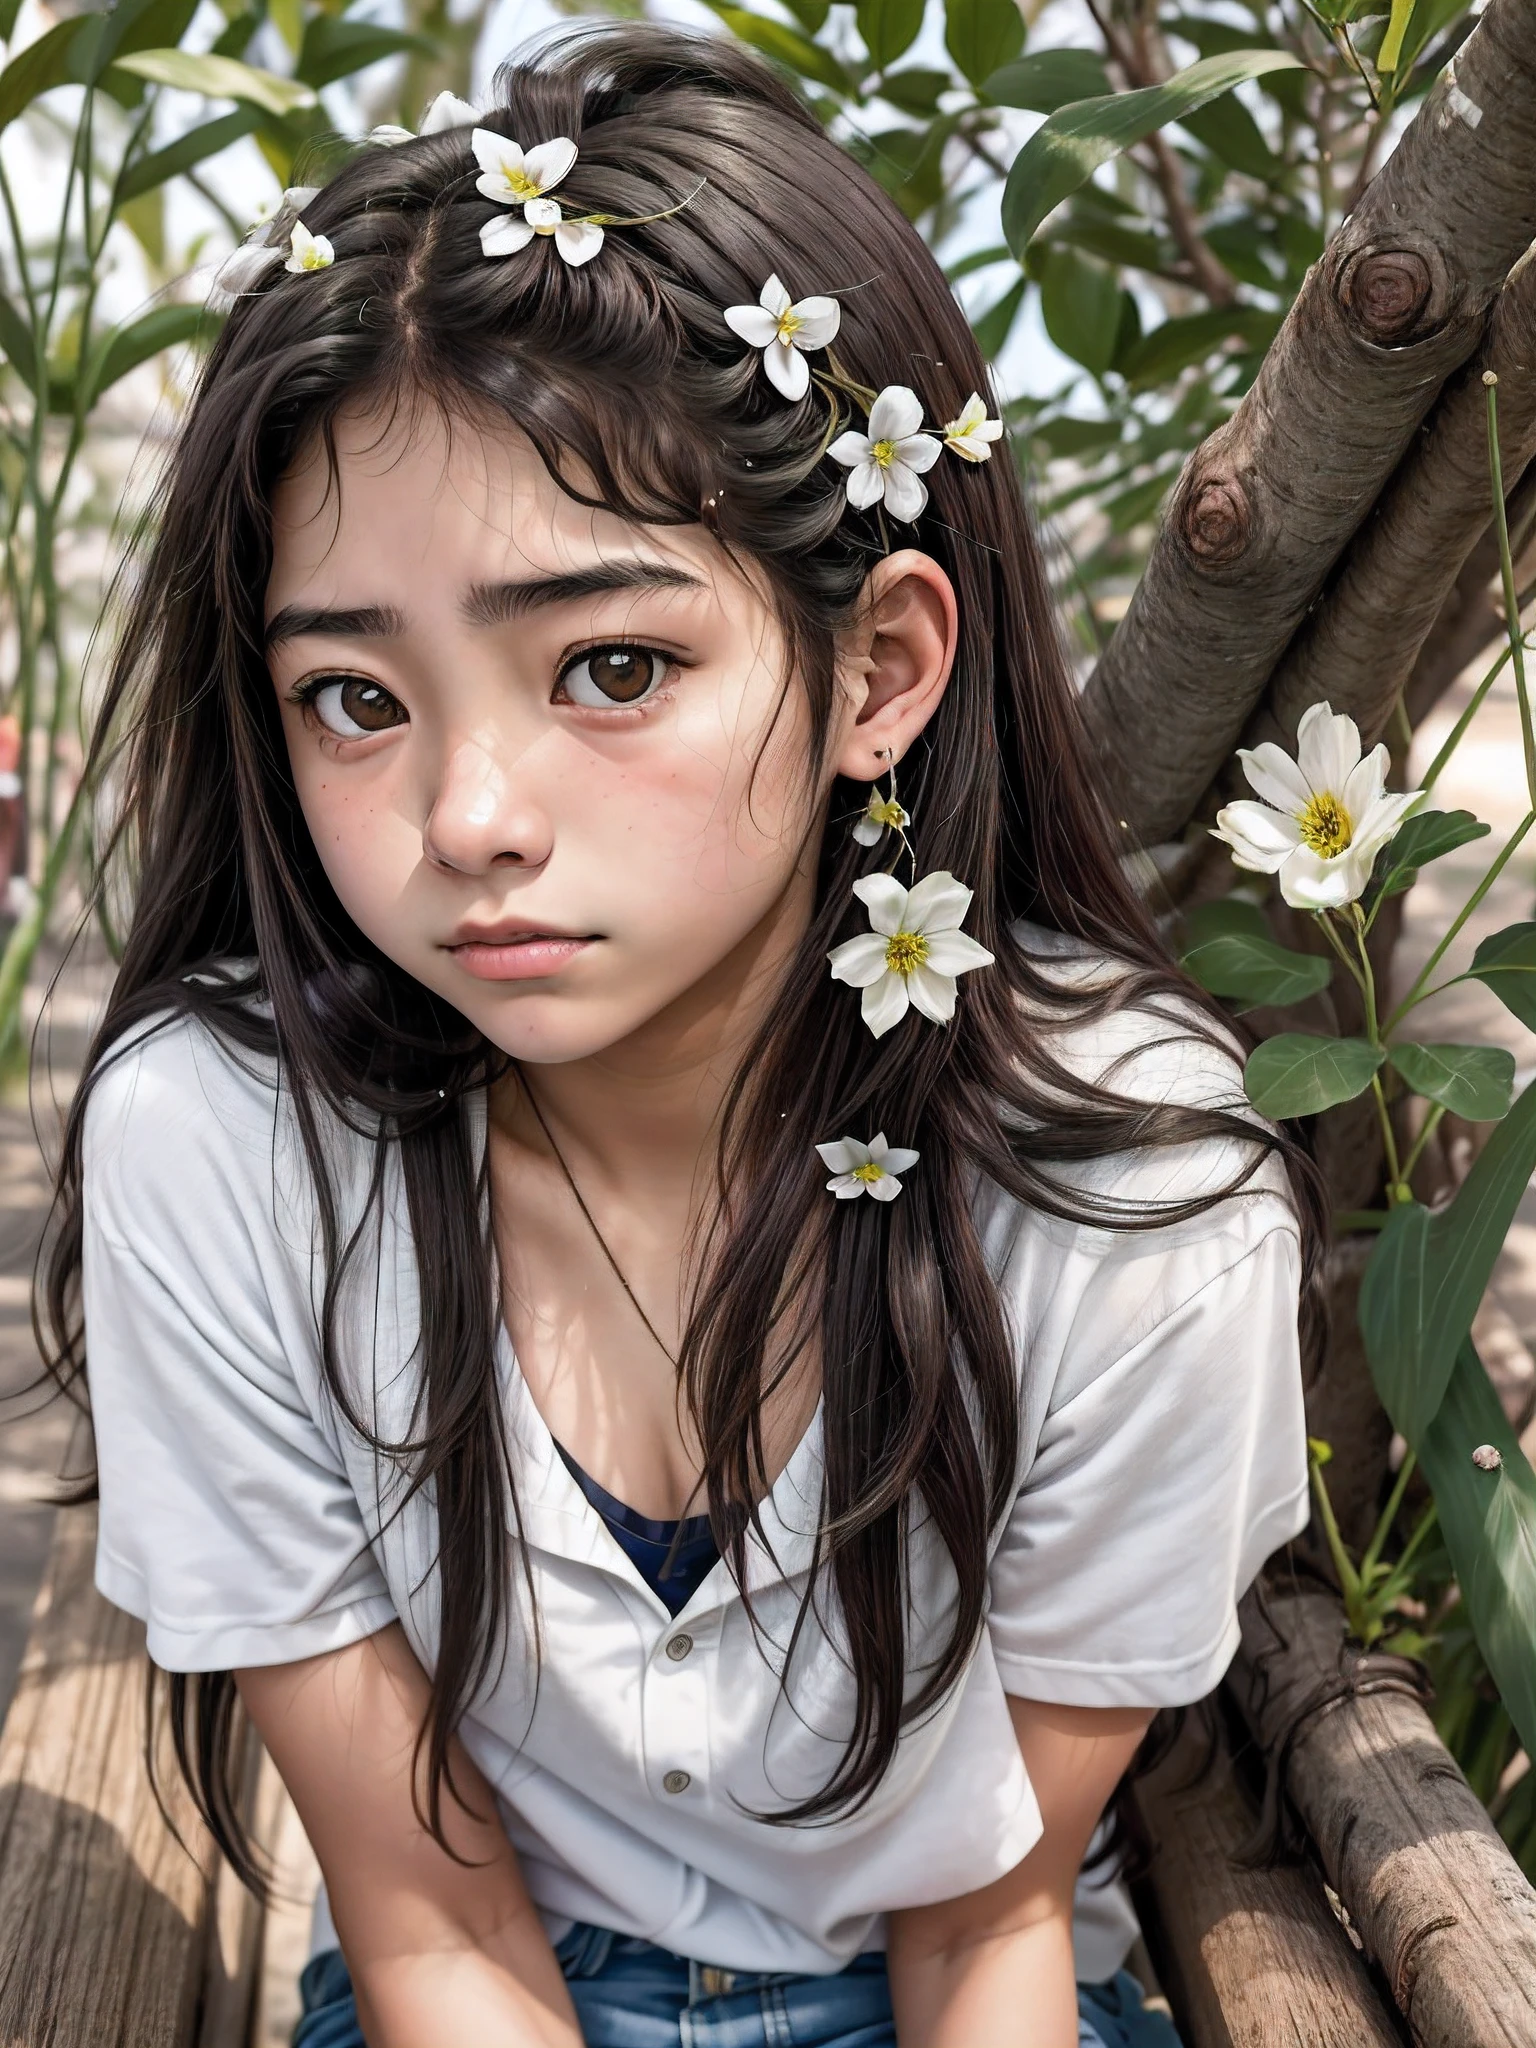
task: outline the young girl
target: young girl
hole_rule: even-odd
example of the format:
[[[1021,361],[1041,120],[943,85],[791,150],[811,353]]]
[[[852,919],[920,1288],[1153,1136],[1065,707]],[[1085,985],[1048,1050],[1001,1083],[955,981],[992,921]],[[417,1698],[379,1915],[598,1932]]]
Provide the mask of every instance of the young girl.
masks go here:
[[[324,1871],[335,1931],[306,1974],[307,2048],[836,2043],[842,2048],[1055,2048],[1153,2038],[1129,1977],[1075,1993],[1071,1910],[1084,1848],[1156,1711],[1204,1696],[1234,1652],[1236,1598],[1307,1516],[1297,1332],[1306,1182],[1278,1136],[1245,1114],[1230,1040],[1174,971],[1119,869],[1120,842],[1094,790],[1016,474],[987,412],[985,367],[937,266],[897,209],[749,53],[647,26],[573,30],[502,72],[493,109],[364,148],[320,192],[295,194],[255,250],[179,441],[106,708],[137,900],[118,981],[70,1127],[50,1296],[63,1375],[88,1362],[100,1461],[102,1590],[147,1621],[190,1779],[217,1837],[248,1873],[230,1786],[236,1692],[289,1786]]]

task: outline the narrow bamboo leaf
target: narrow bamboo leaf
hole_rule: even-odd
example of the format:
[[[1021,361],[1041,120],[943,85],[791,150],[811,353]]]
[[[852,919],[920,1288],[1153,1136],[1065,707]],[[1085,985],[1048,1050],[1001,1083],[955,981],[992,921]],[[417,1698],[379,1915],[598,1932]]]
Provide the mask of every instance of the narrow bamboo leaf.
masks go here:
[[[856,17],[858,30],[873,63],[882,71],[895,62],[910,48],[921,28],[924,14],[924,0],[857,0]]]
[[[1253,1005],[1290,1005],[1320,992],[1332,980],[1333,960],[1329,957],[1292,951],[1268,937],[1243,932],[1213,937],[1184,955],[1182,964],[1197,982],[1213,994]]]
[[[105,37],[96,57],[98,69],[103,69],[117,57],[146,49],[178,46],[195,13],[199,0],[142,0],[136,7],[119,0],[107,16],[117,33]]]
[[[1429,810],[1418,813],[1406,821],[1380,856],[1381,889],[1384,895],[1396,894],[1411,886],[1419,868],[1464,845],[1490,834],[1491,827],[1463,809],[1451,812]]]
[[[1389,1062],[1415,1092],[1470,1121],[1495,1121],[1508,1111],[1513,1091],[1515,1064],[1513,1056],[1502,1048],[1489,1046],[1402,1043],[1391,1048]]]
[[[36,354],[32,332],[9,297],[0,292],[0,352],[8,364],[30,389],[36,390]]]
[[[1011,252],[1003,245],[994,245],[970,252],[946,268],[945,275],[952,284],[978,270],[1002,262],[1012,262]]]
[[[1003,296],[973,323],[973,332],[983,355],[989,360],[994,359],[1004,346],[1011,331],[1024,297],[1027,281],[1020,276]]]
[[[1362,1283],[1358,1318],[1375,1383],[1390,1416],[1411,1445],[1418,1443],[1441,1405],[1460,1345],[1467,1335],[1508,1230],[1536,1165],[1536,1086],[1528,1086],[1494,1130],[1450,1204],[1433,1214],[1414,1202],[1392,1210]]]
[[[72,77],[71,49],[81,31],[81,24],[77,17],[59,23],[26,47],[0,71],[0,130],[6,126],[43,93],[67,82]]]
[[[946,48],[964,77],[973,86],[978,86],[1019,54],[1025,41],[1024,13],[1015,0],[945,0]]]
[[[1104,376],[1114,356],[1121,321],[1120,286],[1114,274],[1104,266],[1070,248],[1052,247],[1046,252],[1040,275],[1042,317],[1050,339],[1063,353],[1098,377]]]
[[[83,403],[88,410],[110,386],[146,360],[168,348],[189,340],[211,319],[203,306],[169,305],[159,307],[109,332],[97,347],[85,372]]]
[[[1475,951],[1469,974],[1487,985],[1503,1003],[1528,1029],[1536,1030],[1536,923],[1527,922],[1508,927],[1484,940]]]
[[[1385,1060],[1385,1053],[1364,1040],[1327,1038],[1303,1033],[1283,1033],[1265,1041],[1249,1056],[1243,1081],[1249,1098],[1262,1114],[1279,1120],[1315,1114],[1360,1095]]]
[[[1087,182],[1098,167],[1148,135],[1194,111],[1242,82],[1280,69],[1297,68],[1300,59],[1274,49],[1243,51],[1200,60],[1160,86],[1085,100],[1060,109],[1028,140],[1014,161],[1004,191],[1001,213],[1005,237],[1018,255],[1053,208]]]
[[[164,86],[195,92],[214,99],[226,98],[245,101],[277,116],[316,104],[316,95],[311,86],[229,58],[165,48],[131,53],[119,59],[116,67]]]
[[[307,23],[294,75],[306,84],[318,88],[352,74],[379,60],[398,54],[439,55],[437,46],[426,38],[370,23],[317,13]]]
[[[164,148],[126,164],[118,181],[114,204],[120,206],[198,165],[253,131],[263,117],[260,109],[247,104],[226,115],[195,127]]]
[[[719,0],[709,0],[712,10],[742,40],[797,74],[847,94],[851,89],[850,77],[832,53],[793,28],[736,6],[719,4]]]
[[[14,33],[16,20],[20,9],[20,0],[0,0],[0,41],[9,42]]]
[[[1081,49],[1057,49],[1030,53],[998,69],[978,89],[981,96],[995,104],[1050,114],[1072,102],[1110,94],[1112,89],[1101,58],[1092,51]]]
[[[1229,895],[1196,906],[1185,914],[1186,951],[1231,934],[1240,934],[1266,941],[1272,937],[1263,908],[1241,896]]]
[[[1469,1338],[1459,1346],[1441,1408],[1414,1447],[1435,1497],[1438,1518],[1478,1643],[1506,1708],[1525,1746],[1536,1741],[1536,1478]],[[1500,1452],[1501,1464],[1488,1472],[1473,1463],[1472,1451],[1485,1443]]]
[[[1392,0],[1390,17],[1385,35],[1376,56],[1376,66],[1379,73],[1396,73],[1401,62],[1405,41],[1415,7],[1415,0]]]

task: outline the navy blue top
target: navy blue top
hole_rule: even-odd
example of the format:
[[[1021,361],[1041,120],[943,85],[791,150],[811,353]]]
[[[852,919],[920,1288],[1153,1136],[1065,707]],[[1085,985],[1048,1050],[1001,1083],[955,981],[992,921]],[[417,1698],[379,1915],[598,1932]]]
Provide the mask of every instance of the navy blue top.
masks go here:
[[[568,1470],[641,1576],[674,1616],[682,1610],[720,1556],[707,1515],[662,1521],[646,1518],[618,1500],[592,1479],[558,1441],[554,1444]]]

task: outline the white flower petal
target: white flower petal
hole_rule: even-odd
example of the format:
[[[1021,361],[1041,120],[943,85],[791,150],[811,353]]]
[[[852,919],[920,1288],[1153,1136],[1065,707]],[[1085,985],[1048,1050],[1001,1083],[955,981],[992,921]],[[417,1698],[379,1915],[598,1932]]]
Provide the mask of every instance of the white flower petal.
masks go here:
[[[976,941],[961,931],[948,930],[934,933],[928,940],[928,952],[925,964],[942,975],[952,977],[994,964],[994,956]]]
[[[1249,785],[1263,801],[1288,814],[1297,815],[1304,812],[1314,793],[1294,760],[1273,742],[1265,742],[1253,750],[1239,748],[1238,757]]]
[[[776,330],[778,317],[791,307],[790,295],[776,274],[771,274],[760,292],[759,305],[773,316]]]
[[[497,257],[512,254],[524,248],[534,238],[535,228],[520,215],[502,214],[485,223],[480,230],[480,240],[483,254],[488,257]]]
[[[281,247],[250,243],[244,244],[225,259],[215,274],[213,284],[216,289],[233,297],[252,290],[270,268],[284,260]]]
[[[777,323],[772,315],[759,306],[740,305],[724,309],[723,317],[732,331],[754,348],[765,349],[777,340]]]
[[[888,973],[864,989],[861,1001],[861,1013],[863,1021],[877,1040],[902,1020],[909,1006],[908,983],[905,977]]]
[[[523,205],[523,216],[537,232],[552,234],[564,217],[559,201],[539,195],[527,200]]]
[[[852,884],[852,893],[867,907],[873,932],[889,937],[902,930],[917,930],[922,928],[908,923],[909,892],[891,875],[877,874],[860,878]]]
[[[898,1176],[910,1171],[918,1162],[921,1155],[917,1151],[907,1148],[889,1147],[883,1158],[877,1158],[877,1163],[881,1164],[887,1172]],[[871,1147],[872,1155],[876,1148]]]
[[[853,826],[851,835],[855,843],[865,846],[875,846],[882,837],[885,827],[871,818],[865,813]]]
[[[834,440],[828,450],[828,454],[838,462],[851,467],[869,463],[871,444],[867,436],[854,430],[848,430]]]
[[[1324,860],[1309,847],[1302,844],[1278,870],[1279,885],[1282,897],[1292,907],[1307,910],[1339,908],[1354,900],[1364,886],[1363,878],[1357,884],[1346,859]]]
[[[872,1150],[854,1139],[846,1138],[819,1144],[814,1148],[830,1172],[849,1175],[858,1167],[869,1162]]]
[[[1338,793],[1349,818],[1357,824],[1364,819],[1383,794],[1391,757],[1385,744],[1379,744],[1360,760]]]
[[[1359,731],[1351,717],[1333,714],[1328,704],[1310,706],[1298,725],[1297,762],[1313,793],[1339,794],[1362,756]]]
[[[910,523],[920,517],[928,502],[928,492],[920,477],[903,463],[894,462],[883,472],[884,480],[883,496],[886,509],[892,517]]]
[[[916,395],[909,387],[896,385],[885,387],[876,397],[869,414],[868,437],[873,443],[884,440],[900,441],[916,433],[922,423],[922,406]]]
[[[569,137],[558,137],[531,148],[525,153],[523,167],[525,175],[537,185],[542,193],[549,191],[569,173],[578,155],[577,145]]]
[[[775,337],[763,351],[763,366],[771,382],[786,399],[796,401],[804,396],[809,386],[810,374],[806,361],[796,348],[786,345]]]
[[[851,1172],[834,1177],[826,1183],[827,1190],[840,1200],[855,1199],[864,1193],[866,1183],[857,1179]]]
[[[840,326],[841,310],[837,300],[824,296],[812,296],[796,303],[792,309],[800,324],[794,337],[794,345],[801,349],[823,349],[836,337]]]
[[[367,143],[377,146],[392,147],[416,139],[415,132],[406,127],[395,124],[379,124],[371,129],[366,138]]]
[[[959,928],[973,899],[973,891],[947,871],[934,871],[919,880],[908,893],[902,929],[930,935],[941,930]]]
[[[865,1183],[868,1193],[876,1202],[888,1202],[896,1198],[901,1192],[901,1182],[892,1175],[886,1174],[872,1183]]]
[[[418,133],[424,136],[467,125],[472,126],[479,120],[478,111],[469,103],[446,89],[435,97],[423,115]]]
[[[1395,835],[1401,824],[1419,805],[1425,793],[1420,791],[1382,795],[1359,822],[1349,849],[1350,854],[1359,853],[1373,863],[1376,856]]]
[[[475,127],[471,135],[471,148],[482,174],[476,187],[490,197],[506,197],[508,178],[525,174],[524,153],[517,142],[485,128]]]
[[[888,972],[886,961],[886,940],[878,934],[863,934],[838,946],[828,954],[833,979],[861,988],[871,985]]]
[[[1301,843],[1299,825],[1294,818],[1253,801],[1240,800],[1219,810],[1212,835],[1227,844],[1238,865],[1255,872],[1275,872]]]
[[[845,486],[847,501],[854,509],[864,510],[885,498],[887,473],[871,457],[849,473]]]
[[[573,267],[582,265],[596,255],[603,246],[604,229],[596,223],[568,220],[555,229],[554,238],[557,250],[566,263]]]
[[[326,236],[312,234],[302,221],[295,221],[292,231],[289,252],[284,264],[284,269],[294,273],[308,272],[330,267],[334,262],[334,248]]]
[[[923,473],[932,467],[942,452],[942,442],[928,434],[917,434],[899,441],[895,451],[895,461],[916,472]]]
[[[935,1023],[947,1024],[953,1016],[956,1005],[957,985],[952,978],[925,965],[914,969],[907,979],[908,994],[914,1007],[923,1015]]]

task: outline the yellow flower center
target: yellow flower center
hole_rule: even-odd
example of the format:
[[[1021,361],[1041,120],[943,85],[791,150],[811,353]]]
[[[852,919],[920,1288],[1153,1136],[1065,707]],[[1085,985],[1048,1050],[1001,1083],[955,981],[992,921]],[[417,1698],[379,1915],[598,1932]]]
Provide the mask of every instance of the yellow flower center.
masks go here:
[[[301,254],[300,261],[302,269],[309,271],[314,271],[328,266],[329,260],[322,252],[314,248],[308,248]]]
[[[1351,844],[1353,833],[1352,820],[1339,799],[1331,793],[1323,792],[1314,795],[1299,819],[1301,837],[1309,847],[1323,858],[1333,857],[1345,851]]]
[[[509,170],[504,173],[505,180],[509,194],[515,201],[522,202],[541,196],[542,192],[541,186],[523,171],[513,171]]]
[[[870,821],[885,827],[901,828],[905,821],[905,814],[901,806],[893,800],[879,800],[871,799],[866,813]]]
[[[927,938],[919,934],[900,931],[888,938],[886,950],[886,965],[889,972],[907,976],[925,963],[930,952]]]
[[[895,459],[898,445],[892,440],[884,439],[871,444],[870,453],[871,459],[882,469],[889,468]]]
[[[785,309],[777,318],[777,337],[780,343],[788,344],[804,324],[802,318],[793,307]]]
[[[883,1178],[884,1169],[873,1161],[869,1161],[852,1170],[852,1178],[866,1184],[874,1184]]]

